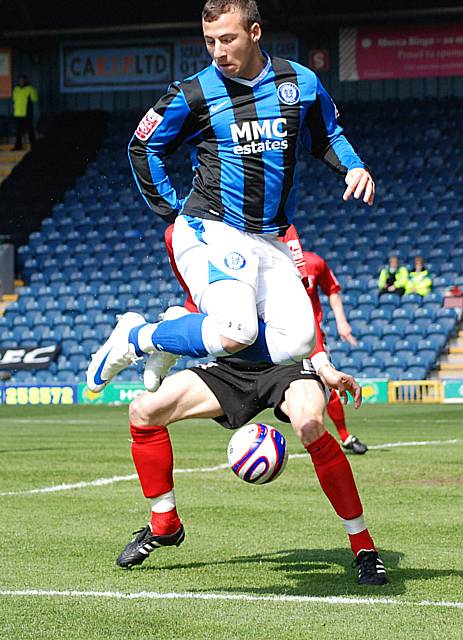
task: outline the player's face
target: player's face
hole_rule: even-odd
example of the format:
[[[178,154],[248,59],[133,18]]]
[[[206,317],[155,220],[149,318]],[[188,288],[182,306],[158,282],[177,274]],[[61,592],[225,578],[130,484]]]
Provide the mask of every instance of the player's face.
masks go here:
[[[234,10],[223,14],[216,20],[212,22],[203,22],[203,32],[207,49],[223,75],[227,77],[237,77],[252,78],[257,75],[262,67],[262,58],[258,44],[261,33],[260,27],[257,23],[253,24],[249,30],[245,27],[241,12]]]

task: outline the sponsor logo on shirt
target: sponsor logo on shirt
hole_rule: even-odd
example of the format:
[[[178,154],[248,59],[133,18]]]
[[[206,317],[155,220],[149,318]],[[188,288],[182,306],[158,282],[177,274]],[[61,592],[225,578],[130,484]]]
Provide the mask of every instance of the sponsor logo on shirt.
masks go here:
[[[236,252],[231,252],[226,255],[224,259],[224,263],[226,267],[232,270],[238,270],[242,269],[246,265],[246,261],[244,257],[240,253]]]
[[[276,151],[288,148],[287,133],[286,126],[287,122],[286,118],[279,118],[271,119],[248,121],[241,123],[231,123],[230,128],[231,136],[234,143],[233,152],[237,155],[248,155],[265,151]]]
[[[290,82],[286,82],[281,84],[278,88],[278,96],[281,102],[288,105],[292,105],[298,103],[300,100],[300,91],[296,84]]]
[[[141,141],[145,141],[152,135],[156,128],[160,125],[163,120],[163,116],[155,112],[153,108],[151,108],[145,115],[140,122],[135,132],[135,136]]]

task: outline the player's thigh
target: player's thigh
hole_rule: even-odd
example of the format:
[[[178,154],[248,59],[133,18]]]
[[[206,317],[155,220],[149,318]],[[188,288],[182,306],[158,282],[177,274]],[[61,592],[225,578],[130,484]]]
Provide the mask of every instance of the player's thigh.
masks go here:
[[[216,282],[227,281],[232,285],[236,282],[241,282],[249,285],[255,290],[257,283],[257,276],[259,265],[259,259],[253,250],[252,239],[242,232],[218,221],[203,220],[186,216],[179,216],[175,222],[172,238],[172,243],[176,264],[192,295],[195,304],[203,311],[203,297],[206,290]]]
[[[259,270],[258,286],[256,295],[258,315],[265,321],[267,325],[285,333],[297,334],[309,332],[313,333],[314,327],[314,317],[311,303],[290,256],[283,250],[287,247],[274,247],[269,248],[272,253],[272,260],[265,261]]]
[[[310,379],[300,379],[292,382],[289,386],[285,393],[284,401],[281,405],[281,409],[289,418],[296,434],[304,444],[308,444],[321,436],[325,429],[323,421],[326,404],[326,396],[325,391],[321,383],[316,380]]]
[[[130,405],[130,419],[133,424],[142,425],[167,425],[173,422],[189,418],[214,418],[223,415],[223,411],[217,399],[209,388],[198,375],[191,371],[185,370],[166,378],[155,393],[146,392],[137,397]]]

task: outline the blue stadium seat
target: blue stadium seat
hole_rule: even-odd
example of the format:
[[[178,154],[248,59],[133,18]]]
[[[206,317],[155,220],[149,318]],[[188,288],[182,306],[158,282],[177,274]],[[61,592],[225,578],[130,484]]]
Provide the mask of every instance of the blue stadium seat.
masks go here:
[[[430,343],[430,347],[438,352],[440,352],[447,343],[447,335],[440,333],[429,333],[426,337],[426,342]]]
[[[412,360],[415,354],[415,351],[406,349],[399,349],[394,352],[394,357],[398,358],[401,364],[406,363],[407,363]]]
[[[426,318],[432,321],[435,317],[435,312],[433,308],[429,305],[425,305],[421,307],[420,307],[415,311],[414,318],[416,320],[420,318]]]
[[[409,368],[404,372],[402,376],[404,380],[425,380],[427,376],[427,367],[415,366]]]
[[[398,320],[397,323],[393,325],[386,325],[383,329],[382,336],[384,340],[388,336],[393,336],[396,340],[403,337],[405,335],[406,329],[408,325],[401,325]]]
[[[394,309],[390,307],[385,307],[381,306],[371,311],[370,318],[372,320],[380,319],[385,320],[389,322],[392,318],[392,314]]]
[[[398,367],[387,367],[389,368],[383,370],[384,376],[385,377],[392,380],[399,380],[403,378],[404,372],[402,368]]]

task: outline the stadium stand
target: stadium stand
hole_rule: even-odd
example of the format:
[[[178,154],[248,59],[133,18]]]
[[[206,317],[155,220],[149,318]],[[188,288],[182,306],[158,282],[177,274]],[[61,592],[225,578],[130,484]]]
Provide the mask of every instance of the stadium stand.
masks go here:
[[[343,203],[340,181],[320,163],[301,158],[302,180],[296,223],[306,249],[318,252],[328,261],[342,284],[346,311],[359,342],[355,348],[338,341],[333,313],[325,308],[325,325],[335,364],[360,377],[386,377],[392,379],[425,379],[456,328],[457,316],[453,309],[443,309],[442,302],[446,288],[462,281],[463,238],[460,231],[463,202],[463,159],[459,151],[463,143],[463,132],[452,124],[462,118],[463,103],[451,100],[349,104],[347,110],[353,121],[345,124],[351,139],[375,170],[379,196],[372,210],[355,202]],[[89,357],[111,330],[115,315],[128,309],[141,312],[152,321],[168,305],[181,304],[183,296],[171,274],[163,244],[164,224],[146,206],[135,187],[126,156],[126,144],[139,118],[139,114],[128,113],[112,115],[100,151],[52,210],[18,251],[18,268],[26,285],[19,290],[19,301],[10,305],[0,321],[2,347],[12,343],[29,346],[59,343],[62,351],[50,369],[31,372],[20,371],[12,377],[15,382],[83,381]],[[415,254],[423,254],[434,281],[433,292],[426,297],[384,295],[379,301],[376,294],[378,273],[390,252],[398,253],[403,261],[410,265]],[[190,189],[191,171],[185,156],[170,163],[169,170],[176,188],[183,194]],[[139,369],[132,367],[122,373],[120,380],[139,380]],[[183,368],[192,362],[185,358],[176,367]],[[387,123],[382,115],[387,108]]]

